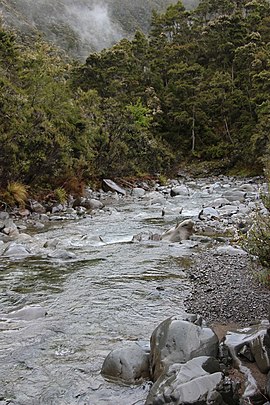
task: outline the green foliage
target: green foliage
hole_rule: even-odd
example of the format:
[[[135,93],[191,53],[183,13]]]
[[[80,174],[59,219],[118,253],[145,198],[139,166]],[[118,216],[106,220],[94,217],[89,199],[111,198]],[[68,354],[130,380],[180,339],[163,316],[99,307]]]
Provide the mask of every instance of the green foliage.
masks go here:
[[[56,189],[55,188],[54,193],[56,200],[62,204],[66,203],[67,199],[67,193],[65,189],[61,187],[60,187]]]

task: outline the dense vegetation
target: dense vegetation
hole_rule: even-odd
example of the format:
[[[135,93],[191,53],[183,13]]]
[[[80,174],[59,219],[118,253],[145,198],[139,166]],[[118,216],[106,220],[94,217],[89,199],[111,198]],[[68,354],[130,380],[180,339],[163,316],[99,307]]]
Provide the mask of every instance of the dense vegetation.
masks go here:
[[[148,31],[150,23],[152,10],[164,11],[169,4],[178,2],[175,0],[83,0],[37,0],[33,1],[25,0],[0,0],[0,12],[3,16],[5,22],[18,31],[25,38],[29,39],[38,31],[42,33],[45,39],[50,41],[66,51],[75,58],[84,59],[91,52],[98,51],[104,48],[111,46],[123,37],[129,37],[134,34],[135,30],[139,28],[144,32]],[[190,7],[194,6],[198,0],[184,0],[184,4]]]
[[[5,190],[11,182],[20,182],[33,187],[79,189],[83,183],[106,176],[136,176],[144,174],[164,173],[176,167],[186,159],[215,160],[227,169],[233,168],[260,171],[269,152],[270,14],[270,4],[267,0],[238,1],[202,0],[195,10],[189,11],[179,2],[170,6],[164,14],[153,13],[149,36],[138,30],[132,40],[123,39],[111,48],[89,55],[84,65],[68,60],[63,54],[37,37],[34,45],[23,45],[17,41],[15,34],[0,27],[0,87],[0,189]]]

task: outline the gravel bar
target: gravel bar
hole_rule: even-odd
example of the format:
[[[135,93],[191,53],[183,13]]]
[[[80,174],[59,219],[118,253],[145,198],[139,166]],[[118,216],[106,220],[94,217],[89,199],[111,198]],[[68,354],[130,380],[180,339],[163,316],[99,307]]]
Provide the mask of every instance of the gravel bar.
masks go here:
[[[213,249],[207,250],[199,252],[195,257],[195,261],[186,271],[188,276],[192,283],[192,290],[190,295],[186,300],[185,304],[188,312],[199,314],[203,317],[208,324],[219,324],[235,323],[240,326],[247,326],[259,322],[263,319],[269,318],[270,310],[270,290],[260,283],[258,273],[260,270],[259,266],[252,261],[248,255],[238,256],[234,256],[226,254],[219,254]]]

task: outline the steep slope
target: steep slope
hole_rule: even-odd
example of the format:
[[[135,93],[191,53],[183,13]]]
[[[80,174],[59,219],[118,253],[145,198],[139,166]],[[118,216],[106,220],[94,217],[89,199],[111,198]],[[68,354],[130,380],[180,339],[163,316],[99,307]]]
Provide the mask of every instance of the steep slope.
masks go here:
[[[36,33],[41,32],[48,39],[67,51],[71,55],[83,59],[92,51],[98,51],[113,44],[123,37],[128,37],[133,34],[135,30],[139,28],[146,32],[149,27],[151,18],[152,10],[164,10],[169,4],[176,3],[176,0],[150,0],[146,2],[143,0],[79,0],[75,2],[74,0],[36,0],[34,2],[30,0],[0,0],[0,9],[5,23],[15,29],[23,36]],[[197,0],[186,0],[186,6],[192,6]]]

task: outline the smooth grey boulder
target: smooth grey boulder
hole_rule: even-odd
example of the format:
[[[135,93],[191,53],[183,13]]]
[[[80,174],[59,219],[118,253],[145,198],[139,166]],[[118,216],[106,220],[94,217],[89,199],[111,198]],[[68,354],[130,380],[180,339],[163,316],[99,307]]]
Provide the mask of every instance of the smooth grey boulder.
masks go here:
[[[190,194],[188,187],[184,185],[180,185],[173,188],[172,188],[170,193],[171,197],[180,196],[189,196]]]
[[[138,343],[133,342],[125,346],[111,351],[105,359],[102,368],[101,372],[104,377],[115,380],[119,380],[129,384],[133,384],[138,382],[145,378],[149,378],[149,352]]]
[[[144,196],[146,192],[143,188],[136,187],[132,189],[132,196],[136,198],[140,198]]]
[[[227,190],[229,191],[225,191],[222,196],[231,202],[236,201],[243,202],[245,201],[246,193],[246,192],[238,190]]]
[[[53,251],[47,254],[49,255],[46,255],[50,258],[64,260],[75,259],[76,257],[76,255],[74,253],[66,251],[67,250],[57,249]]]
[[[216,255],[223,255],[236,256],[246,256],[247,254],[247,252],[240,248],[228,245],[226,246],[221,246],[217,248],[215,253],[213,254]]]
[[[220,369],[218,361],[212,357],[203,356],[192,359],[184,364],[175,364],[169,367],[167,372],[161,375],[152,387],[146,400],[145,405],[186,405],[190,404],[203,405],[234,405],[238,404],[237,386],[230,380],[225,378]]]
[[[31,254],[30,250],[27,249],[27,248],[20,244],[15,244],[7,247],[3,253],[3,256],[12,258],[20,258],[28,256]]]
[[[217,209],[218,208],[220,208],[226,205],[230,205],[230,203],[228,199],[220,197],[216,199],[211,202],[210,202],[209,206],[210,206]]]
[[[219,344],[218,338],[212,329],[196,325],[189,321],[184,320],[180,317],[175,316],[167,319],[160,324],[154,331],[151,337],[150,370],[153,381],[156,381],[158,378],[169,365],[176,363],[184,363],[195,357],[204,356],[217,356]]]
[[[268,321],[264,321],[259,325],[257,325],[234,332],[228,332],[225,338],[224,344],[228,348],[230,352],[232,357],[238,365],[241,364],[241,358],[243,346],[249,348],[251,354],[255,360],[258,367],[261,372],[266,374],[270,369],[270,326]]]
[[[16,310],[15,310],[4,316],[5,319],[16,320],[22,320],[29,321],[40,318],[45,317],[47,314],[46,310],[42,307],[40,306],[28,305],[20,309]]]
[[[211,207],[206,207],[202,209],[199,214],[198,217],[200,220],[205,220],[210,219],[210,220],[214,219],[218,219],[220,216],[220,214],[215,208]]]
[[[36,201],[31,201],[30,204],[31,204],[31,208],[32,212],[40,214],[44,214],[46,213],[46,209],[43,205]]]
[[[186,240],[190,238],[194,231],[194,222],[191,220],[185,220],[179,224],[162,234],[161,237],[162,240],[166,240],[172,242],[181,242],[182,240]]]
[[[106,192],[110,191],[115,192],[122,195],[126,195],[126,191],[122,188],[116,184],[116,183],[109,179],[103,179],[102,184],[102,189]]]

